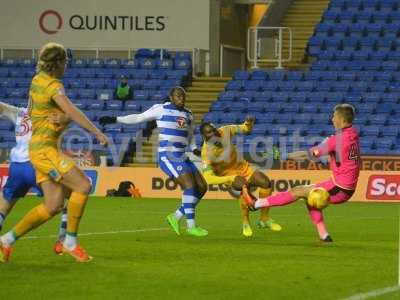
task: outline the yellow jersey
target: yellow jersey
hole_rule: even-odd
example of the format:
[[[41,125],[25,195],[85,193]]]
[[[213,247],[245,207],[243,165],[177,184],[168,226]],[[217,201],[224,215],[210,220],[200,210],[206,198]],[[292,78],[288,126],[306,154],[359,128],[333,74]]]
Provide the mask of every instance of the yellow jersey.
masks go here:
[[[56,125],[49,122],[48,117],[52,113],[57,112],[61,112],[61,110],[53,99],[54,96],[58,95],[65,94],[64,87],[60,80],[43,72],[41,72],[34,76],[32,81],[29,93],[29,112],[32,123],[32,130],[33,128],[32,137],[30,143],[30,152],[33,152],[44,149],[48,147],[56,148],[59,137],[65,128],[65,126]]]
[[[247,161],[239,159],[236,147],[232,142],[232,137],[238,133],[248,134],[252,129],[252,123],[246,123],[239,125],[229,125],[218,128],[218,131],[221,137],[219,142],[212,141],[204,142],[201,151],[201,155],[203,166],[203,173],[210,170],[217,176],[224,176],[228,174],[233,170],[242,169],[244,164],[248,165]]]

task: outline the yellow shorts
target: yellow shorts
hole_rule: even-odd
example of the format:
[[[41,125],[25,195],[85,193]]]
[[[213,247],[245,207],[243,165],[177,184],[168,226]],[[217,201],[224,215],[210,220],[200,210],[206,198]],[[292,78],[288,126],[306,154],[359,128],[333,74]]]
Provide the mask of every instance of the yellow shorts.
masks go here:
[[[34,167],[36,171],[36,181],[38,184],[45,181],[52,180],[56,182],[60,181],[63,175],[72,169],[75,165],[72,159],[68,158],[60,153],[57,149],[53,148],[46,148],[38,151],[34,151],[30,152],[30,156],[31,162]]]
[[[224,172],[223,176],[231,176],[235,175],[238,176],[242,176],[248,180],[250,179],[255,171],[250,165],[250,164],[246,162],[247,163],[242,163],[240,164],[235,166],[235,167],[224,170]]]

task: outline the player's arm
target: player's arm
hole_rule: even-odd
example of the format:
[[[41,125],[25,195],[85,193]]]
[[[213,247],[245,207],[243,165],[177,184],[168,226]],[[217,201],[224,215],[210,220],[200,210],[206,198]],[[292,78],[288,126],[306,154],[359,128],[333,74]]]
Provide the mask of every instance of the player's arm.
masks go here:
[[[99,119],[99,123],[102,125],[117,123],[128,124],[137,124],[150,121],[155,120],[161,116],[162,112],[162,104],[156,104],[151,107],[151,108],[140,114],[133,114],[125,116],[120,116],[116,117],[110,116],[104,116]]]
[[[65,94],[62,88],[52,97],[59,107],[66,115],[70,119],[78,124],[96,136],[96,137],[102,145],[108,145],[108,140],[106,136],[75,106]]]
[[[0,102],[0,117],[4,117],[3,116],[7,118],[15,124],[19,112],[19,108],[12,105],[7,104],[3,102]]]
[[[288,159],[294,160],[297,161],[302,161],[308,159],[309,159],[309,152],[307,151],[295,151],[297,152],[288,153],[287,158]]]
[[[49,123],[50,122],[54,124],[61,125],[65,125],[69,124],[71,120],[66,114],[62,113],[53,113],[48,116]]]
[[[240,134],[247,134],[251,133],[252,130],[254,125],[255,119],[254,117],[249,117],[248,116],[243,124],[233,125],[222,126],[221,129],[225,131],[229,131],[231,137],[239,133]]]
[[[233,181],[234,181],[236,176],[219,176],[215,175],[215,174],[211,167],[207,165],[204,165],[203,170],[203,176],[208,184],[222,184],[231,185]]]
[[[321,156],[325,156],[336,151],[336,137],[337,136],[333,135],[328,138],[327,138],[318,145],[314,147],[312,147],[309,151],[309,155],[314,158],[320,158]]]
[[[189,129],[189,147],[193,154],[199,157],[201,156],[201,151],[198,147],[196,143],[194,132],[195,131],[195,127],[194,123],[193,116],[191,116],[191,121]]]

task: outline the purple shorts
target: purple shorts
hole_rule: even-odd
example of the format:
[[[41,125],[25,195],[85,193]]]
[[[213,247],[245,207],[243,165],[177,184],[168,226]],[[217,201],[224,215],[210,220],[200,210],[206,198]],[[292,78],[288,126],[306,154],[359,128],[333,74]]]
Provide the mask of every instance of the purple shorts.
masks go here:
[[[330,194],[329,201],[332,204],[337,204],[348,201],[352,196],[354,194],[354,190],[350,190],[344,189],[338,186],[334,183],[332,179],[329,179],[329,180],[318,183],[314,186],[323,188]]]

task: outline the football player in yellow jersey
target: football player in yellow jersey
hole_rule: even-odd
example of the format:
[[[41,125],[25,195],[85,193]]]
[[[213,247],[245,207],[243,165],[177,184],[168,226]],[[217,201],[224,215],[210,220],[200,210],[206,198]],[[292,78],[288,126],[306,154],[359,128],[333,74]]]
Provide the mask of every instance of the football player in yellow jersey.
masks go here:
[[[236,148],[232,142],[232,137],[238,133],[245,134],[250,133],[253,127],[254,119],[249,117],[242,125],[229,125],[217,128],[213,124],[206,122],[201,124],[200,131],[203,137],[203,144],[201,152],[201,156],[203,165],[203,175],[208,184],[224,184],[230,187],[230,191],[233,196],[239,197],[241,189],[245,185],[252,189],[259,188],[259,195],[270,195],[271,191],[270,180],[264,173],[258,170],[254,170],[246,160],[239,158]],[[260,218],[257,224],[259,228],[269,228],[274,231],[279,231],[282,229],[280,225],[273,221],[268,214],[268,210],[260,210]],[[249,208],[240,201],[239,201],[241,209],[243,221],[243,225],[242,232],[244,236],[251,237],[253,233],[249,220]]]
[[[43,203],[35,207],[24,216],[18,224],[0,238],[0,261],[6,262],[10,259],[11,247],[19,238],[47,221],[62,210],[64,202],[64,193],[67,189],[71,192],[67,206],[68,215],[67,232],[63,245],[63,252],[69,254],[79,262],[86,262],[92,259],[84,249],[77,244],[77,234],[80,220],[84,210],[91,187],[90,181],[83,172],[75,165],[73,161],[63,156],[59,151],[58,146],[59,138],[64,130],[66,125],[51,123],[50,116],[56,112],[62,112],[71,120],[76,122],[85,129],[94,134],[101,144],[107,145],[108,141],[106,136],[90,122],[80,110],[76,108],[65,94],[64,87],[60,80],[64,74],[67,62],[67,54],[65,49],[62,45],[54,43],[48,43],[40,50],[37,66],[37,72],[32,81],[30,90],[29,109],[33,131],[29,147],[29,154],[31,162],[35,169],[37,182],[42,189],[44,196]]]

